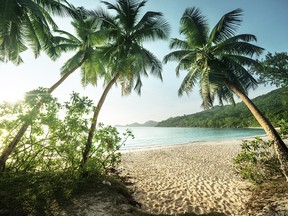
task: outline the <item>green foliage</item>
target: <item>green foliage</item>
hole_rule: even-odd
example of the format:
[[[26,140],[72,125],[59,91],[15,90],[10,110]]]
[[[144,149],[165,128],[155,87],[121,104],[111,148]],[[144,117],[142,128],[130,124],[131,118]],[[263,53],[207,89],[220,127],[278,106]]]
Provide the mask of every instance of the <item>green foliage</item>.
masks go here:
[[[270,179],[278,175],[281,175],[280,166],[278,159],[275,154],[273,148],[273,143],[270,141],[266,141],[258,137],[257,136],[254,140],[250,141],[246,140],[242,142],[241,147],[241,152],[234,158],[234,163],[236,170],[243,178],[255,183],[261,183]]]
[[[25,101],[19,102],[14,104],[4,103],[0,105],[0,138],[4,145],[0,146],[0,150],[14,138],[15,134],[24,121],[29,121],[31,125],[29,127],[26,134],[22,138],[7,162],[7,171],[13,172],[60,171],[77,172],[82,156],[89,129],[90,121],[89,117],[93,110],[93,102],[86,97],[80,97],[78,93],[73,93],[69,101],[62,104],[58,103],[56,99],[43,93],[42,88],[29,93]],[[90,156],[89,164],[85,167],[87,172],[107,173],[108,168],[115,167],[120,161],[120,153],[118,151],[128,138],[133,137],[131,131],[128,131],[121,137],[114,127],[101,124],[93,139],[93,151]],[[45,99],[41,107],[33,117],[27,113],[32,113],[28,110],[33,110],[33,103],[37,103],[39,99],[39,95],[44,95]]]
[[[263,65],[260,67],[253,68],[253,72],[259,77],[258,79],[259,83],[274,85],[277,87],[281,87],[288,86],[288,57],[287,52],[283,52],[279,53],[275,52],[274,56],[272,53],[268,52],[264,59],[259,62]]]
[[[279,124],[280,128],[280,132],[279,132],[281,135],[283,139],[287,139],[288,137],[288,121],[286,121],[283,119],[281,119],[278,124]]]
[[[112,215],[123,215],[117,203],[122,204],[127,203],[131,197],[126,188],[113,176],[107,177],[96,175],[92,175],[84,178],[80,175],[71,175],[71,173],[63,172],[38,172],[36,173],[13,173],[0,174],[0,215],[10,216],[21,215],[39,215],[43,216],[60,215],[79,215],[79,208],[81,205],[76,201],[83,202],[80,197],[85,196],[91,196],[104,203],[107,201],[114,204],[118,212]],[[103,184],[103,181],[110,182],[112,185]]]
[[[21,64],[23,60],[20,55],[24,51],[29,47],[34,53],[35,57],[39,56],[41,50],[44,50],[51,45],[51,36],[52,38],[51,29],[58,28],[51,15],[65,15],[69,14],[74,16],[75,12],[68,6],[71,5],[64,1],[55,0],[35,1],[1,0],[0,3],[0,54],[0,60],[5,61],[11,61],[16,64]]]
[[[0,183],[1,190],[0,193],[0,209],[2,209],[3,213],[7,215],[52,215],[49,209],[49,206],[52,206],[54,199],[61,199],[63,201],[67,200],[71,197],[73,190],[77,185],[77,177],[71,175],[67,173],[42,173],[38,172],[38,173],[31,174],[27,173],[1,174]]]
[[[241,102],[234,105],[217,106],[211,109],[203,111],[198,113],[170,118],[159,123],[157,126],[162,127],[200,127],[229,128],[252,127],[257,127],[260,125],[258,123],[245,105]],[[280,127],[280,120],[288,121],[288,111],[287,107],[288,99],[288,87],[275,90],[265,95],[260,96],[252,100],[255,104],[263,113],[270,121],[275,127]]]
[[[255,183],[261,183],[272,179],[278,176],[281,176],[280,163],[275,153],[273,146],[273,141],[270,140],[266,141],[258,137],[253,140],[249,141],[246,140],[242,142],[241,147],[241,151],[234,159],[234,165],[236,170],[243,178]],[[280,134],[282,138],[287,138],[288,132],[288,121],[281,120],[279,123],[280,127]]]
[[[119,151],[120,147],[125,144],[126,140],[131,137],[135,138],[130,130],[126,130],[123,134],[124,137],[122,139],[119,135],[119,133],[115,127],[110,126],[104,127],[104,125],[100,123],[96,132],[94,141],[95,143],[91,151],[89,161],[85,165],[84,169],[89,172],[101,171],[107,173],[111,168],[115,168],[121,161],[121,154]]]
[[[251,66],[259,64],[252,56],[261,54],[264,49],[253,44],[252,43],[257,41],[256,36],[249,34],[241,34],[237,35],[236,32],[241,23],[243,11],[238,8],[223,15],[213,29],[209,30],[209,25],[207,19],[197,7],[192,7],[185,10],[180,20],[180,29],[181,39],[173,38],[170,43],[170,48],[174,50],[165,56],[162,62],[177,61],[176,74],[179,75],[181,70],[185,70],[187,72],[178,90],[178,95],[182,96],[185,92],[188,96],[192,91],[198,82],[200,89],[199,93],[202,99],[202,108],[207,109],[212,108],[216,97],[221,105],[225,102],[234,104],[234,94],[239,94],[236,92],[241,92],[247,95],[248,90],[257,86],[257,82],[248,71]]]

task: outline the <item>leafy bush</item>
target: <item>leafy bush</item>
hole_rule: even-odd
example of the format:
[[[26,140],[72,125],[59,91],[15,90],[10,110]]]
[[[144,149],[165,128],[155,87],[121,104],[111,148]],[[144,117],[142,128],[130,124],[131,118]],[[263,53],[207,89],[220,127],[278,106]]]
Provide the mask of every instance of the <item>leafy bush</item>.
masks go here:
[[[261,183],[264,181],[269,179],[278,174],[281,174],[280,169],[280,165],[278,159],[274,153],[273,145],[271,141],[265,141],[257,136],[254,140],[250,141],[246,140],[242,142],[241,147],[241,152],[234,159],[234,164],[237,172],[245,179],[247,179],[255,183]]]
[[[120,147],[124,145],[127,139],[131,137],[134,138],[132,131],[128,130],[124,133],[122,139],[119,134],[119,133],[115,127],[110,126],[104,127],[104,125],[100,123],[94,138],[95,142],[91,152],[90,157],[83,170],[94,173],[96,171],[105,172],[105,175],[111,169],[115,168],[121,161],[121,154],[119,151]]]
[[[287,139],[288,137],[288,121],[286,121],[283,119],[279,121],[278,124],[280,127],[280,132],[279,132],[281,136],[283,139]]]
[[[0,141],[5,144],[9,144],[25,120],[31,123],[26,133],[22,138],[7,162],[7,171],[19,172],[36,171],[65,171],[74,172],[78,170],[82,157],[82,153],[88,134],[90,123],[90,118],[94,107],[92,101],[85,97],[80,97],[78,93],[73,93],[69,101],[62,104],[58,103],[57,99],[53,98],[49,95],[45,94],[45,90],[41,89],[38,91],[34,91],[27,94],[26,100],[15,104],[4,103],[0,105]],[[120,162],[120,153],[118,151],[128,138],[133,137],[131,131],[127,131],[121,137],[115,127],[100,124],[93,138],[93,150],[88,161],[89,162],[85,168],[89,172],[94,172],[103,173]],[[46,97],[40,110],[36,110],[34,114],[30,110],[34,110],[35,103],[43,96]],[[0,146],[0,150],[5,146]]]
[[[241,147],[241,151],[234,159],[234,166],[236,170],[243,178],[248,180],[254,183],[261,183],[265,181],[270,180],[277,177],[277,176],[281,176],[280,163],[275,153],[273,146],[273,141],[270,140],[266,141],[258,137],[257,136],[254,140],[250,141],[246,140],[242,142]],[[287,138],[288,130],[288,122],[282,120],[278,123],[280,126],[280,134],[283,139]]]

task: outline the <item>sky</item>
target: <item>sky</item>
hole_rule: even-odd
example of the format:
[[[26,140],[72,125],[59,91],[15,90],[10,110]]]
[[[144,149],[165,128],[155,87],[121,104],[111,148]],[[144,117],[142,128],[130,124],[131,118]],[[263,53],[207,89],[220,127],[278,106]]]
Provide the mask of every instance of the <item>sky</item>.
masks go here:
[[[288,0],[282,0],[177,0],[148,0],[142,11],[143,14],[149,10],[162,12],[165,18],[169,22],[171,29],[170,38],[179,38],[179,21],[185,9],[189,7],[198,7],[207,18],[211,29],[225,13],[229,12],[237,8],[243,9],[243,21],[237,32],[238,34],[247,33],[256,35],[258,40],[256,45],[266,48],[264,54],[268,52],[288,52],[288,30],[287,26],[288,18]],[[123,125],[135,122],[143,123],[150,120],[161,121],[171,117],[186,115],[202,111],[201,105],[202,101],[199,95],[199,90],[197,86],[189,96],[184,95],[180,98],[176,94],[186,72],[183,70],[180,77],[176,77],[175,71],[176,63],[172,63],[163,64],[163,82],[152,76],[142,79],[143,84],[141,97],[134,92],[128,96],[121,96],[121,91],[120,87],[113,87],[109,93],[100,113],[99,122],[114,125],[119,124]],[[31,51],[26,51],[21,55],[25,62],[17,67],[11,63],[0,63],[0,71],[1,75],[0,84],[0,101],[8,101],[13,102],[22,98],[24,93],[40,86],[48,88],[54,84],[60,77],[60,68],[69,58],[73,53],[64,54],[56,61],[51,60],[43,53],[36,59]],[[73,91],[78,92],[83,96],[88,96],[96,104],[103,91],[103,87],[100,82],[97,87],[89,86],[85,88],[80,85],[80,70],[77,70],[57,89],[53,92],[53,96],[57,97],[61,101],[68,101],[70,95]],[[144,45],[162,61],[163,57],[170,52],[169,47],[169,40],[165,41],[157,41]],[[76,6],[83,6],[88,9],[95,9],[99,7],[105,8],[105,5],[98,0],[70,0],[68,1]],[[255,90],[249,91],[249,97],[252,98],[267,93],[275,88],[270,86],[260,86]],[[73,31],[69,19],[56,18],[56,21],[60,28],[70,32]],[[107,2],[116,3],[113,1],[109,1]]]

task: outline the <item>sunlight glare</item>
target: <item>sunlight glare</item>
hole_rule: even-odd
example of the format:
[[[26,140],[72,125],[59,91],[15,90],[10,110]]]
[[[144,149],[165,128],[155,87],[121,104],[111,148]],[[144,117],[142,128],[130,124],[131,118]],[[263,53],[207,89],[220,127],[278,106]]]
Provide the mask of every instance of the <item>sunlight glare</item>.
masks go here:
[[[5,102],[9,102],[14,103],[20,100],[23,100],[24,98],[24,94],[20,92],[16,91],[10,91],[6,92],[0,92],[0,103]]]

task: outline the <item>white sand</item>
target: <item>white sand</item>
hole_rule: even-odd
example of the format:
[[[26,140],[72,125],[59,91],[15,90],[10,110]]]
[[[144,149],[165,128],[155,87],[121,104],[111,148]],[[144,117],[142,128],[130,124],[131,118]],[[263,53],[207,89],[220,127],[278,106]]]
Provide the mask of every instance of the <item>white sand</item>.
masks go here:
[[[127,174],[132,177],[133,186],[133,190],[135,190],[134,197],[138,202],[142,203],[142,210],[148,212],[159,214],[162,213],[174,215],[192,212],[199,214],[214,212],[221,212],[230,215],[243,215],[244,205],[251,195],[248,188],[249,184],[243,181],[233,173],[232,166],[232,159],[240,150],[241,139],[236,141],[205,142],[155,149],[143,150],[127,152],[123,153],[121,167],[123,170],[123,174]]]

